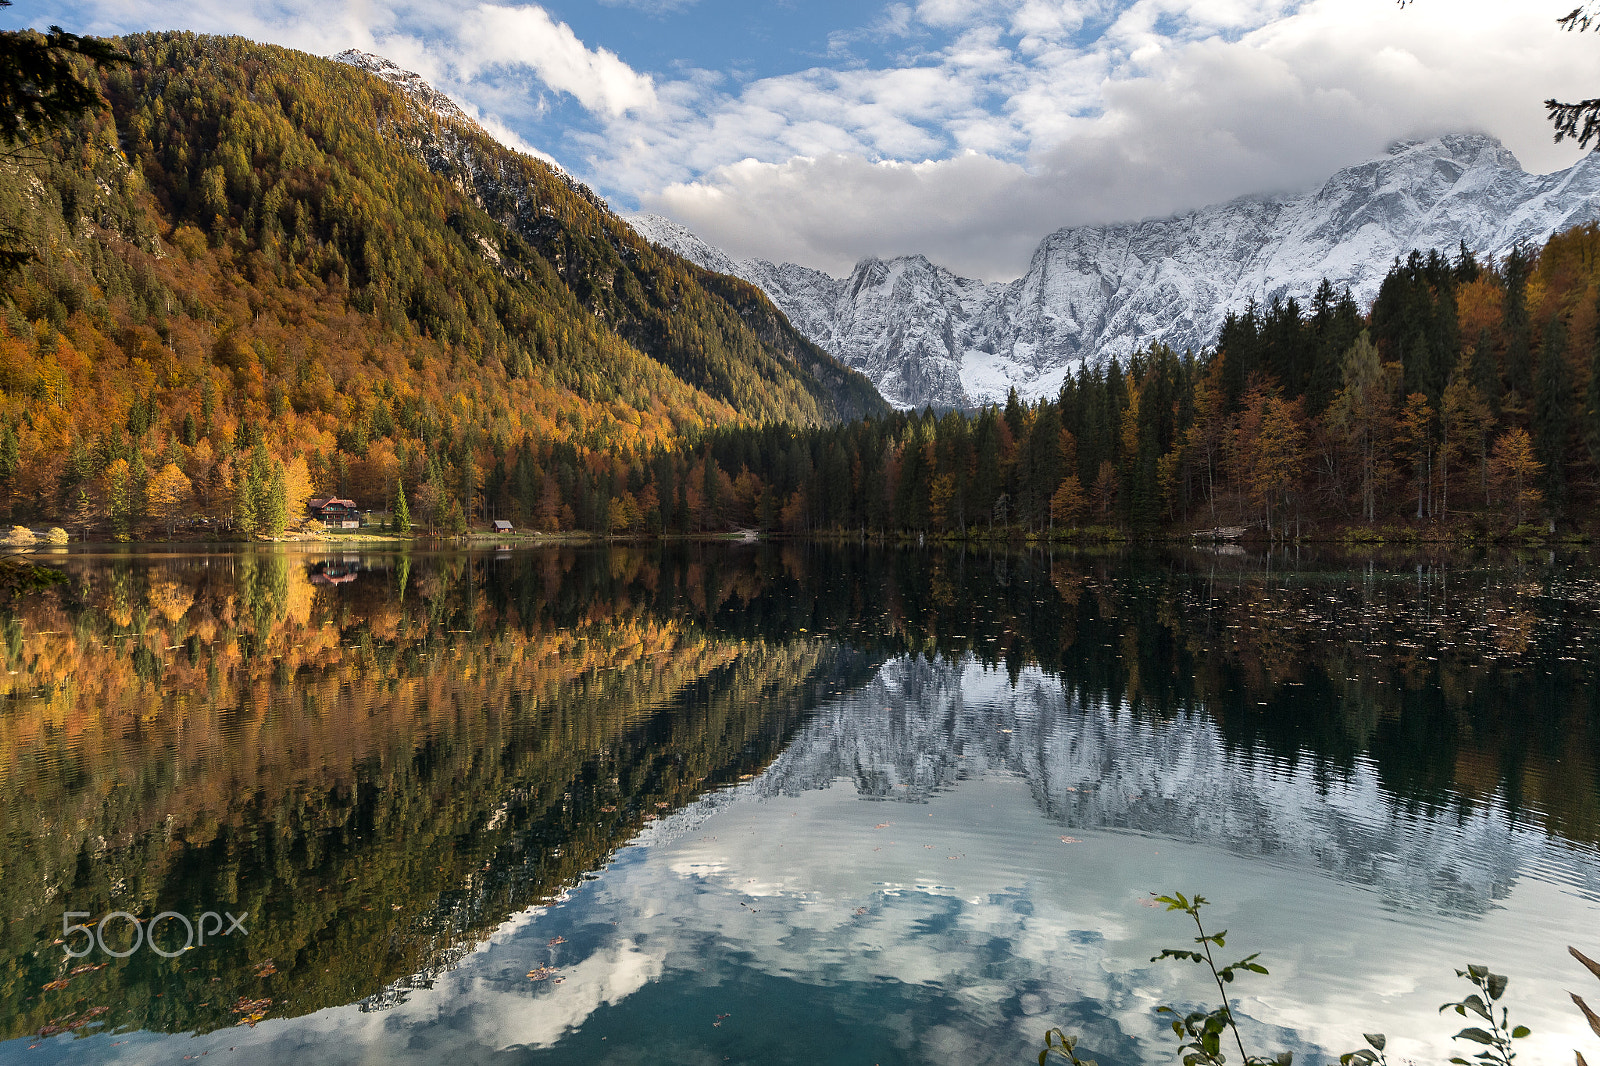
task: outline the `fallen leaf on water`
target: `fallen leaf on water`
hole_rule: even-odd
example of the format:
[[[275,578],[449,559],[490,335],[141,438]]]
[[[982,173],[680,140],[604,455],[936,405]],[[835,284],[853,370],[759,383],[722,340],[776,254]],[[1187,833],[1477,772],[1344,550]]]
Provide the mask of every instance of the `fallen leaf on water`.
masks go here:
[[[873,828],[880,829],[887,828],[895,824],[891,822],[882,822],[884,823],[879,823]]]
[[[69,986],[70,980],[66,978],[62,978],[45,984],[42,990],[49,991],[64,989]]]
[[[540,966],[528,972],[527,977],[533,981],[543,981],[555,975],[557,971],[554,967],[546,966]]]
[[[1078,838],[1067,836],[1063,836],[1059,839],[1064,843],[1078,843],[1082,842],[1080,838]]]
[[[548,944],[551,946],[567,943],[566,937],[561,936],[557,936],[549,939]]]

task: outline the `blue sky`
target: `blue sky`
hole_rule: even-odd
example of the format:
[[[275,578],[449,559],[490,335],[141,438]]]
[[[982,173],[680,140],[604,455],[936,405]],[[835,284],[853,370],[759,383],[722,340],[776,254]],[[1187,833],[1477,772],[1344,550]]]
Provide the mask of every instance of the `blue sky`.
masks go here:
[[[1163,215],[1255,192],[1298,191],[1398,140],[1471,129],[1496,134],[1534,171],[1570,166],[1578,153],[1550,145],[1541,100],[1593,96],[1600,88],[1600,35],[1561,34],[1553,23],[1575,0],[1417,0],[1403,11],[1390,0],[828,0],[755,4],[724,0],[389,0],[20,0],[0,21],[105,33],[174,28],[235,33],[328,55],[352,46],[383,54],[449,93],[507,144],[550,156],[626,211],[650,210],[676,218],[734,255],[793,260],[841,274],[860,256],[922,252],[966,275],[998,280],[1019,275],[1039,239],[1056,227]]]

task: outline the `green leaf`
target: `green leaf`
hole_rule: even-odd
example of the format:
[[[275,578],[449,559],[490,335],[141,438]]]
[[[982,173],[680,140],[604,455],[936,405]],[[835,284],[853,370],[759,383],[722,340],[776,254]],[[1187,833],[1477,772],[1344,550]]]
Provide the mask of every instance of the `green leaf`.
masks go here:
[[[1469,964],[1467,970],[1468,975],[1473,979],[1481,981],[1489,977],[1490,972],[1487,966]]]
[[[1368,1044],[1381,1053],[1386,1047],[1386,1034],[1378,1033],[1363,1034]]]
[[[1465,1039],[1487,1045],[1494,1045],[1495,1037],[1490,1033],[1480,1028],[1470,1027],[1460,1031],[1453,1039]]]
[[[1498,1000],[1505,990],[1508,980],[1507,976],[1490,973],[1487,978],[1487,991],[1491,1000]]]
[[[1531,1029],[1526,1026],[1519,1025],[1513,1029],[1511,1035],[1513,1039],[1519,1039],[1531,1035]]]

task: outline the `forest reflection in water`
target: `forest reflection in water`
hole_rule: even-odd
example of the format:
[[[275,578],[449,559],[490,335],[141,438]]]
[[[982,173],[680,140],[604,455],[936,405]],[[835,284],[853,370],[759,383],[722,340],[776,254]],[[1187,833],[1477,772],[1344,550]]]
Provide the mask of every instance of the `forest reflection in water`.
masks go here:
[[[1394,905],[1485,911],[1533,868],[1593,898],[1600,822],[1600,710],[1591,651],[1600,618],[1600,582],[1585,561],[1548,558],[1260,560],[1188,552],[1153,555],[988,554],[712,544],[495,553],[314,553],[270,550],[65,555],[71,584],[13,607],[4,629],[7,692],[0,708],[0,900],[0,1036],[128,1032],[193,1033],[353,1004],[379,1011],[436,981],[524,909],[564,898],[648,826],[731,785],[777,797],[851,781],[856,795],[914,801],[954,787],[981,765],[1026,780],[1035,806],[1063,829],[1128,829],[1235,852],[1302,854],[1343,882],[1376,885]],[[250,932],[170,959],[146,950],[83,972],[56,947],[64,911],[196,914],[222,906],[251,913]],[[1373,808],[1424,829],[1386,832]]]

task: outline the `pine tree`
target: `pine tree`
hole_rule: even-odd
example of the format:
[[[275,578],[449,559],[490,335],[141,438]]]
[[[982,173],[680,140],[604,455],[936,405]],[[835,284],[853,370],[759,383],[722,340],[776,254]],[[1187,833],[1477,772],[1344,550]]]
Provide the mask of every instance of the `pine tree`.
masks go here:
[[[1538,361],[1533,424],[1536,456],[1544,468],[1542,487],[1547,500],[1557,509],[1564,502],[1566,491],[1564,471],[1570,424],[1569,406],[1572,390],[1566,352],[1567,329],[1560,316],[1556,314],[1545,327]]]
[[[1595,335],[1591,343],[1590,378],[1586,395],[1584,430],[1591,457],[1596,467],[1600,469],[1600,308],[1597,308]]]
[[[1503,311],[1503,326],[1505,341],[1502,369],[1509,390],[1526,403],[1532,390],[1534,373],[1531,345],[1531,326],[1528,313],[1526,287],[1531,268],[1530,256],[1521,247],[1513,249],[1504,262],[1505,301]]]
[[[392,524],[394,532],[403,535],[409,534],[411,527],[411,518],[402,480],[397,480],[395,496],[393,505]]]
[[[260,509],[262,530],[269,535],[275,537],[282,535],[286,526],[287,516],[287,503],[285,469],[281,462],[275,462],[267,479]]]

